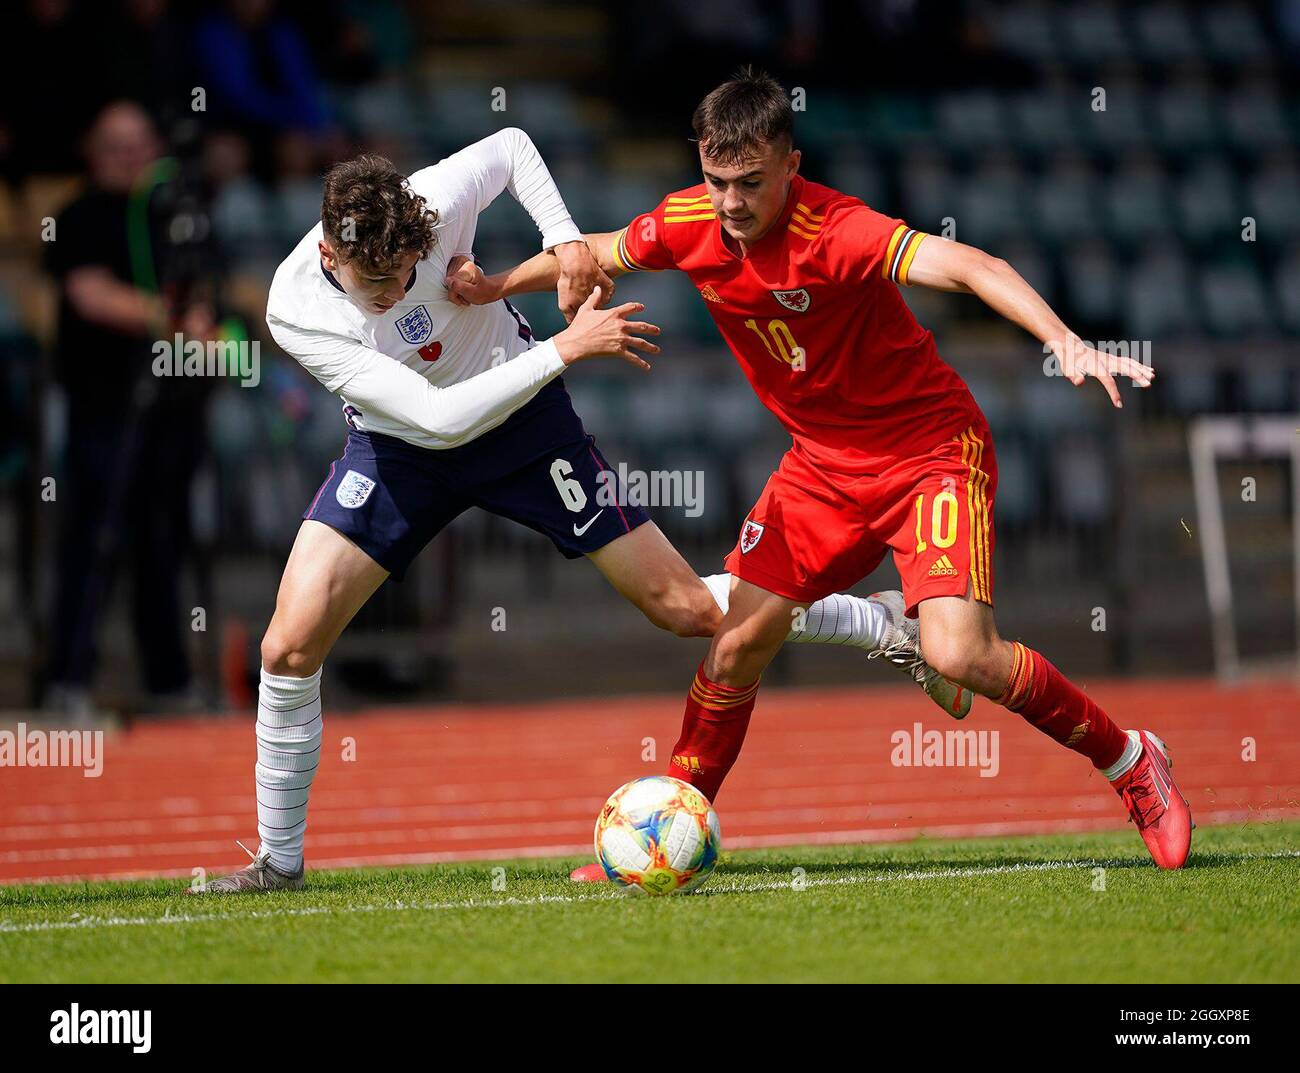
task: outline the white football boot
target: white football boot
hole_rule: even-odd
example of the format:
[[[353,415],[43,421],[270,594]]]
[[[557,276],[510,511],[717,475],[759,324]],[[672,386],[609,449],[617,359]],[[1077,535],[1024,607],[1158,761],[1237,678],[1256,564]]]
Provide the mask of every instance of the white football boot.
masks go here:
[[[971,691],[953,683],[941,675],[924,660],[919,641],[919,621],[906,617],[904,600],[901,591],[891,590],[873,594],[867,599],[884,609],[890,621],[878,649],[870,652],[868,658],[882,657],[908,675],[919,685],[930,699],[952,717],[959,720],[964,718],[970,710],[973,698]]]

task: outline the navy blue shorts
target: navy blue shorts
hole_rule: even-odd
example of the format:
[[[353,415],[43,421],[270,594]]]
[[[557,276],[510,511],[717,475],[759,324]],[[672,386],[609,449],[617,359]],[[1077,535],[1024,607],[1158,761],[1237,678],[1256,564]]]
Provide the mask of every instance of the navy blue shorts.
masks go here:
[[[600,548],[649,520],[642,508],[625,504],[614,474],[583,427],[563,383],[556,378],[502,424],[461,447],[438,450],[419,447],[387,435],[351,430],[343,452],[302,517],[327,524],[347,537],[399,580],[424,546],[462,512],[476,506],[524,525],[549,537],[566,558],[576,558]]]

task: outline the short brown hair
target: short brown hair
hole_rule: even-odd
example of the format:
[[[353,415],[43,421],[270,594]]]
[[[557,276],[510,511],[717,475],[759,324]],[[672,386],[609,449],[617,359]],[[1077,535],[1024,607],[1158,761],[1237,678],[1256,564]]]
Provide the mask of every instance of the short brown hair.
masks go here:
[[[793,108],[785,89],[766,72],[744,67],[730,80],[717,87],[702,100],[693,114],[692,124],[696,139],[710,158],[729,165],[738,165],[756,155],[764,145],[784,140],[791,145],[793,140]]]
[[[325,176],[321,216],[324,234],[341,261],[354,262],[374,270],[387,271],[406,254],[418,251],[423,259],[434,247],[437,213],[426,206],[425,199],[410,189],[405,179],[388,159],[377,155],[366,154],[334,166]]]

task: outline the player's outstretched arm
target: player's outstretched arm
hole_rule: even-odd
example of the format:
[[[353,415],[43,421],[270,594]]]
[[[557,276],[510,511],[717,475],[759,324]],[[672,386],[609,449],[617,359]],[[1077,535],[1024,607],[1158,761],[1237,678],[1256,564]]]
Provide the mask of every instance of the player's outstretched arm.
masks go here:
[[[1002,316],[1028,331],[1055,354],[1066,377],[1077,387],[1090,375],[1101,383],[1116,408],[1123,405],[1114,377],[1126,377],[1143,389],[1149,386],[1154,376],[1154,369],[1130,357],[1102,354],[1087,345],[1063,323],[1045,300],[1007,262],[969,245],[931,236],[923,238],[907,273],[908,283],[940,290],[975,294]]]
[[[458,256],[450,262],[445,283],[452,301],[462,305],[483,305],[522,293],[555,291],[560,284],[563,272],[559,257],[551,251],[545,251],[508,270],[488,276],[467,257]],[[612,251],[619,232],[583,235],[592,257],[607,279],[597,284],[602,289],[603,303],[613,296],[614,285],[608,278],[622,274],[624,270],[615,261]],[[566,312],[566,319],[572,320],[572,314]]]
[[[423,376],[379,352],[344,337],[299,327],[268,314],[267,323],[275,340],[331,392],[341,394],[364,413],[372,412],[450,443],[460,441],[482,425],[509,414],[545,384],[575,362],[601,357],[616,357],[644,370],[650,367],[639,353],[656,354],[660,348],[642,336],[659,334],[658,326],[629,318],[645,309],[640,303],[627,303],[612,309],[597,309],[603,294],[597,287],[578,311],[571,325],[545,342],[461,382],[445,387],[434,387]]]

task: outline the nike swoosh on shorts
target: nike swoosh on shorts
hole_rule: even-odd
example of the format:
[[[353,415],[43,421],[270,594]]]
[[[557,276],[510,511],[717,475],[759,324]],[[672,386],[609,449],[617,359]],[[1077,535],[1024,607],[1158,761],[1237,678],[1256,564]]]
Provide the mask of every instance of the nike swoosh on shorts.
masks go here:
[[[573,534],[576,536],[582,536],[603,512],[603,509],[589,519],[585,524],[579,527],[575,522],[573,526]]]

